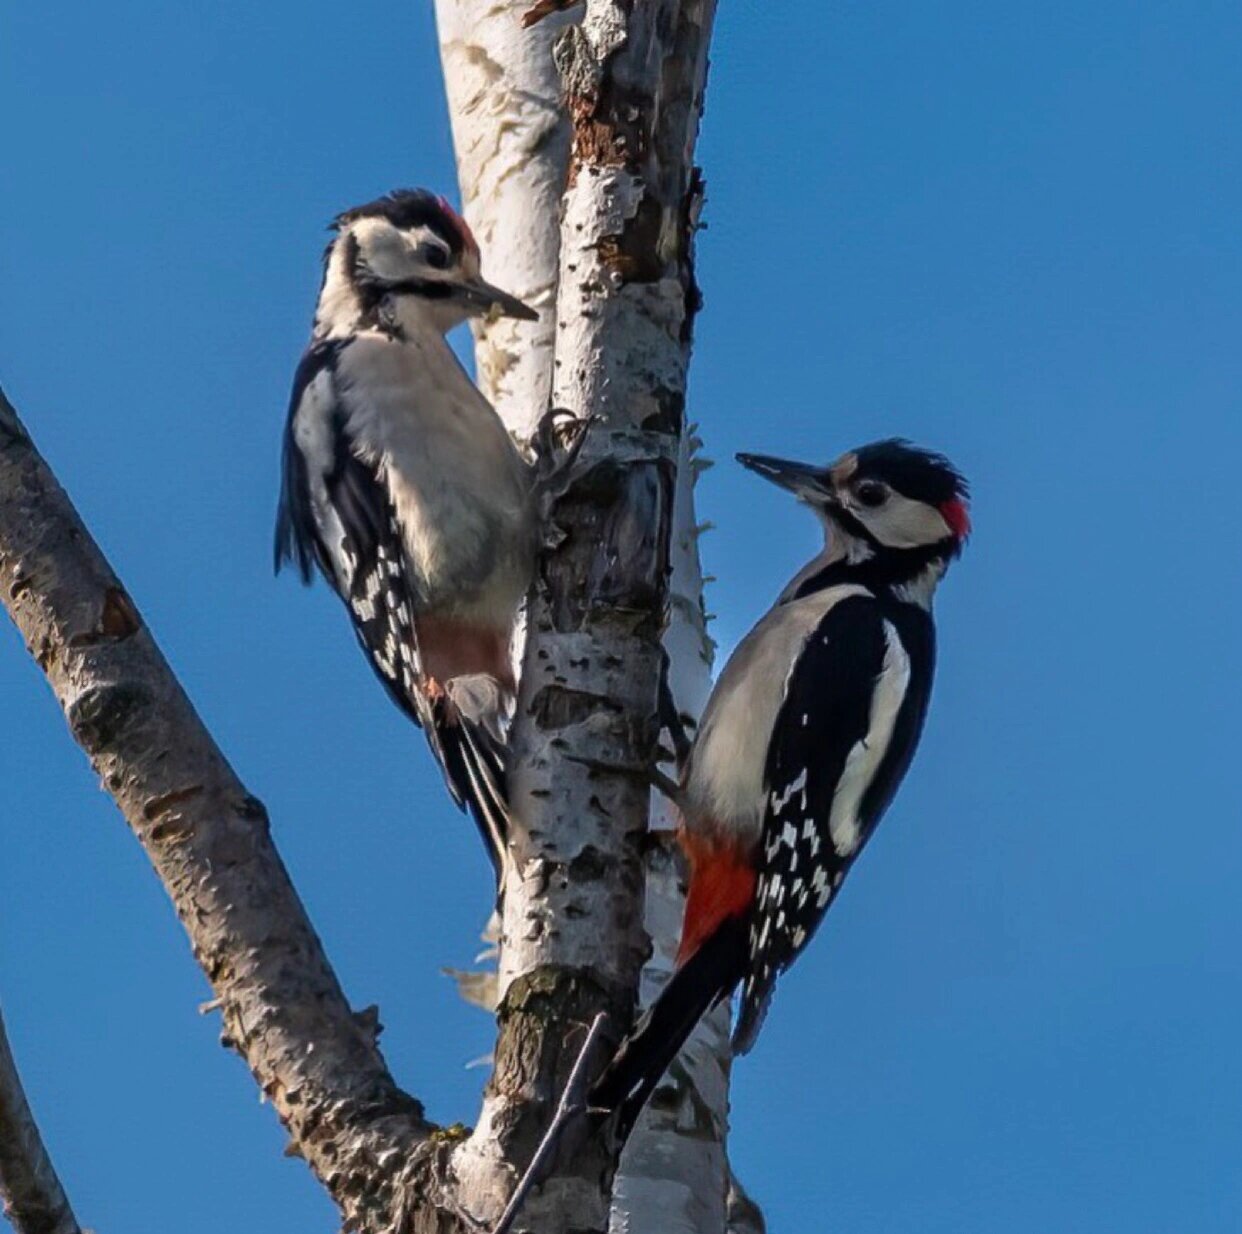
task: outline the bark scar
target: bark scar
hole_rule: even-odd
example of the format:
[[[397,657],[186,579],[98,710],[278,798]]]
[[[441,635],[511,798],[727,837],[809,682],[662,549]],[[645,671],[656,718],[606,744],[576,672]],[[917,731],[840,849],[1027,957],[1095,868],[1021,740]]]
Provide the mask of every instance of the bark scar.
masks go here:
[[[95,629],[72,636],[69,640],[69,646],[75,648],[95,646],[101,643],[122,641],[138,631],[141,623],[135,606],[124,590],[113,585],[106,590],[98,624]]]
[[[201,795],[204,790],[201,785],[194,785],[189,787],[173,791],[158,797],[152,798],[143,805],[143,817],[149,821],[153,821],[178,806]]]

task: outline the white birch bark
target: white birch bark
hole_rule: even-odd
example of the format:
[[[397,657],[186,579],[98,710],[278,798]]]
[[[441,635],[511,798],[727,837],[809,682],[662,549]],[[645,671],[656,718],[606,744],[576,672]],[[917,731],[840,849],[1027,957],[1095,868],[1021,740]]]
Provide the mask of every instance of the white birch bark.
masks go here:
[[[436,22],[463,212],[480,245],[486,277],[540,311],[535,323],[508,318],[474,321],[476,381],[518,441],[525,447],[550,401],[560,237],[560,202],[569,163],[569,123],[561,103],[560,79],[552,59],[552,44],[566,22],[554,18],[528,30],[521,23],[527,6],[520,0],[436,0]],[[493,1012],[498,998],[495,970],[500,923],[494,914],[481,935],[487,947],[478,960],[493,967],[467,972],[448,969],[464,999]],[[520,673],[525,626],[521,621],[514,642],[515,673]]]
[[[621,1159],[613,1190],[610,1234],[635,1234],[657,1230],[672,1234],[703,1234],[727,1229],[728,1165],[725,1154],[728,1113],[730,1007],[723,1003],[701,1021],[641,1117]],[[698,718],[710,690],[714,646],[707,632],[693,495],[694,480],[704,464],[697,457],[697,438],[691,426],[683,435],[674,516],[669,622],[664,641],[670,664],[670,686],[679,714]],[[673,969],[684,903],[684,869],[675,840],[676,812],[665,799],[654,797],[651,827],[660,839],[648,849],[644,925],[652,941],[652,954],[641,975],[640,1002],[644,1007],[654,999]]]
[[[530,323],[504,317],[477,327],[475,353],[478,384],[515,434],[525,442],[548,404],[551,385],[560,228],[560,205],[569,154],[569,122],[561,103],[560,81],[552,59],[552,43],[566,23],[557,15],[525,30],[520,19],[528,5],[516,0],[436,0],[436,19],[464,213],[480,245],[486,277],[541,311],[539,321]]]
[[[476,0],[437,0],[437,14],[462,196],[469,221],[479,237],[490,278],[527,296],[555,288],[561,188],[566,179],[568,121],[551,55],[551,34],[570,24],[553,16],[529,32],[518,21],[530,0],[490,5]],[[701,1025],[632,1139],[616,1182],[613,1229],[723,1230],[729,1177],[723,1146],[727,1122],[728,1012],[721,1007]],[[698,465],[689,433],[681,434],[670,550],[673,579],[665,643],[670,659],[670,683],[680,711],[696,717],[710,688],[711,646],[705,627],[692,491]],[[598,388],[573,378],[552,384],[552,357],[542,346],[553,325],[550,315],[534,326],[510,326],[505,340],[484,332],[476,348],[478,380],[517,435],[525,435],[549,402],[581,410]],[[664,174],[688,178],[700,110],[712,4],[665,6],[680,24],[669,50],[690,56],[663,79],[662,126]],[[564,262],[566,278],[587,292],[581,300],[566,296],[556,308],[563,340],[557,354],[561,363],[585,350],[576,327],[592,315],[598,277],[611,278],[590,248],[593,239],[623,232],[627,207],[642,198],[641,175],[630,185],[631,202],[617,202],[626,177],[619,176],[599,195],[566,202],[565,233],[590,239]],[[684,894],[675,844],[653,844],[647,858],[645,927],[654,944],[639,993],[645,1004],[671,972]],[[643,291],[630,318],[599,330],[610,352],[629,351],[620,361],[648,380],[651,305],[684,316],[685,286],[666,279]],[[502,988],[546,958],[547,907],[519,888],[513,893],[502,963]],[[589,8],[583,27],[591,47],[578,40],[579,67],[594,55],[609,56],[642,21],[611,4]],[[658,322],[673,375],[658,373],[650,388],[682,392],[689,349],[688,322],[679,318],[678,328]],[[660,260],[679,221],[668,218],[650,239],[650,260]],[[494,1110],[487,1110],[472,1150],[458,1155],[460,1169],[474,1168]],[[655,802],[653,827],[672,825],[668,807]],[[506,344],[524,329],[534,342],[516,354]],[[611,361],[595,352],[600,369]]]

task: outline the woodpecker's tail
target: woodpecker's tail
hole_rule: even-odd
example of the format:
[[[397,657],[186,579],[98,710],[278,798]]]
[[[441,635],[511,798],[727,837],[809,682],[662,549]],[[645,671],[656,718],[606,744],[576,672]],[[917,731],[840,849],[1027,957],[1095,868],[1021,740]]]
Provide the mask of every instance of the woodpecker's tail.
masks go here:
[[[744,974],[747,949],[747,925],[744,918],[737,916],[727,918],[709,938],[680,966],[622,1044],[591,1091],[588,1105],[609,1111],[616,1119],[617,1143],[624,1144],[650,1096],[702,1016],[720,998],[727,997]]]
[[[468,809],[480,831],[500,886],[507,850],[508,821],[506,751],[502,726],[503,702],[498,684],[488,676],[480,674],[452,679],[446,686],[450,706],[439,705],[435,708],[433,749],[439,757],[449,789],[459,806]]]

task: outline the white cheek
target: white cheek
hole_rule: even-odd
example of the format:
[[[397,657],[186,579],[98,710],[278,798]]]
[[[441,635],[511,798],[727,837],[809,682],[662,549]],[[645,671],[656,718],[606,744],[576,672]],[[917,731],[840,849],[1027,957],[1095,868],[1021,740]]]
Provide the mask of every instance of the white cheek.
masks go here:
[[[393,281],[412,276],[415,272],[415,266],[405,238],[383,219],[364,219],[355,225],[355,236],[358,240],[361,256],[367,267],[379,278]]]
[[[953,533],[938,509],[928,504],[911,500],[894,493],[884,506],[875,510],[860,508],[855,510],[855,514],[879,542],[889,547],[903,549],[938,543]]]

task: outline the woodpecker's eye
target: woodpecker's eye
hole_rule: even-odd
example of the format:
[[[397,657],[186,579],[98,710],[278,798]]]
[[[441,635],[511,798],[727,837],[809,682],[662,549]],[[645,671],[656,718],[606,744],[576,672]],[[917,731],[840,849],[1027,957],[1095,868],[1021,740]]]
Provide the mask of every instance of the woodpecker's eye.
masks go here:
[[[442,270],[448,268],[450,261],[450,254],[447,248],[442,245],[431,243],[422,245],[419,256],[425,263],[433,268]]]
[[[855,493],[858,500],[864,507],[876,508],[884,504],[888,495],[888,487],[880,481],[872,480],[862,480],[855,487]]]

